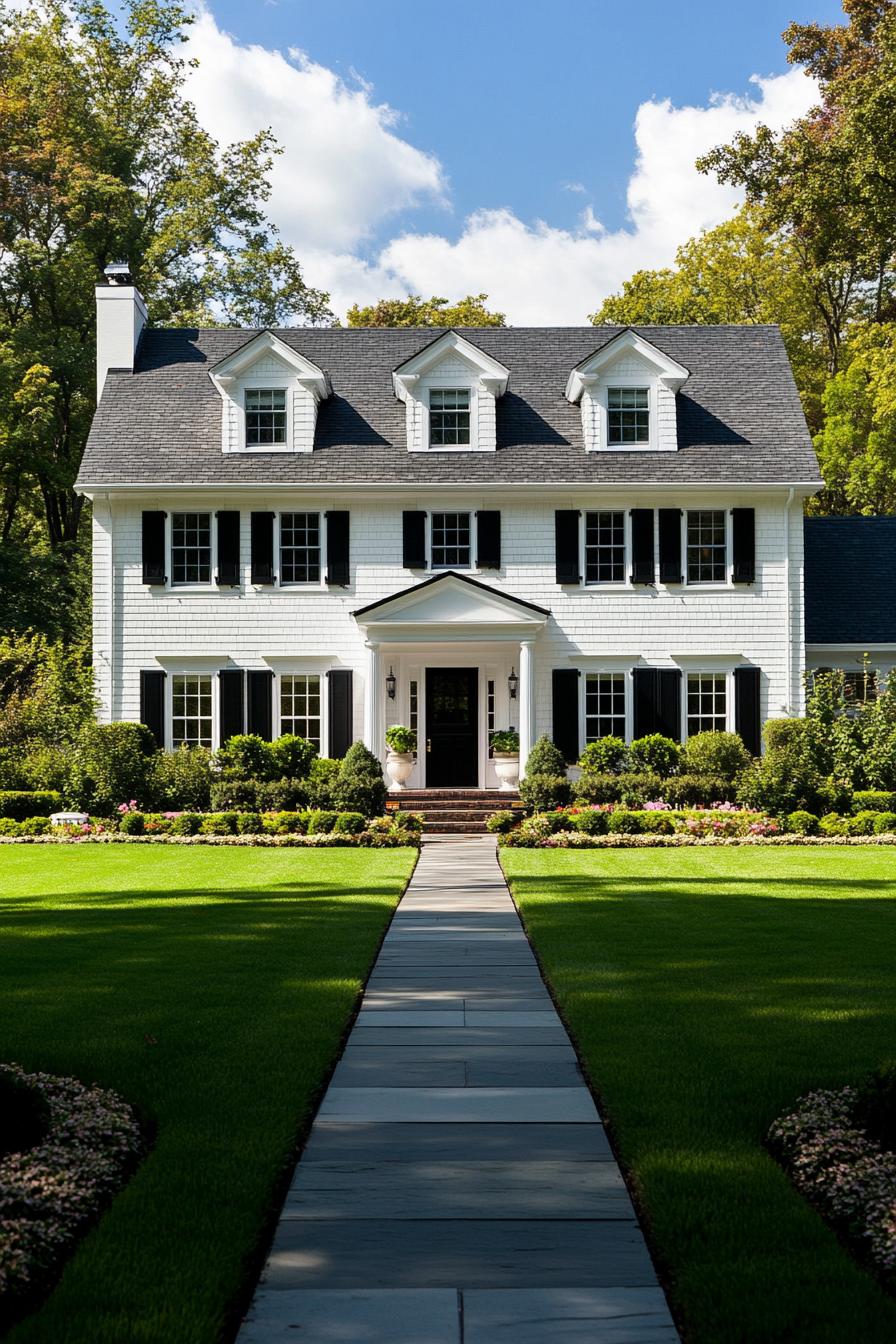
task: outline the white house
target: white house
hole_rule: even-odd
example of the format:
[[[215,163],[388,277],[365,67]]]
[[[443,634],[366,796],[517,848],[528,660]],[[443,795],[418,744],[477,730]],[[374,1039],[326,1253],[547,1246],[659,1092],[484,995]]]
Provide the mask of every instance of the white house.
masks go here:
[[[680,739],[706,728],[737,729],[756,752],[762,719],[800,712],[805,664],[802,507],[822,482],[779,331],[771,326],[433,330],[294,329],[273,331],[150,329],[140,295],[121,272],[97,290],[99,404],[77,485],[93,502],[95,668],[104,719],[143,719],[167,748],[184,742],[217,745],[234,732],[299,732],[336,757],[357,737],[381,755],[389,723],[415,726],[421,744],[414,786],[495,787],[488,737],[494,728],[518,727],[523,761],[536,736],[546,732],[573,762],[587,741],[611,732],[630,738],[658,730]]]

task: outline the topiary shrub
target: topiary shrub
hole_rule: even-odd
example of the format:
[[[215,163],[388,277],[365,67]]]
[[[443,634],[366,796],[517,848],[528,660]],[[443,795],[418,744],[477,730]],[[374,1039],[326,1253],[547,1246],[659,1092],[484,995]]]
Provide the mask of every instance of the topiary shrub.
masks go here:
[[[639,815],[640,831],[646,834],[661,834],[666,835],[675,833],[676,827],[671,815],[661,811],[641,811]]]
[[[221,779],[211,785],[210,810],[215,811],[255,811],[258,807],[259,780]]]
[[[681,753],[681,769],[683,773],[721,778],[729,782],[733,781],[752,764],[752,758],[738,733],[719,731],[705,731],[689,737]]]
[[[171,834],[185,836],[192,836],[198,834],[203,818],[200,814],[186,812],[172,819]]]
[[[788,815],[786,819],[785,828],[788,833],[806,836],[816,834],[819,828],[819,820],[815,815],[805,810],[796,810]]]
[[[563,754],[546,735],[542,735],[534,744],[527,759],[525,769],[526,776],[535,775],[546,775],[554,778],[565,776],[567,767],[566,761]]]
[[[573,792],[576,800],[586,804],[614,803],[619,801],[621,792],[620,780],[624,777],[613,774],[584,772],[573,785]]]
[[[732,782],[720,777],[689,774],[681,774],[663,782],[662,795],[665,801],[676,807],[708,807],[717,802],[734,802],[736,787]]]
[[[310,835],[317,834],[328,834],[334,831],[339,814],[332,811],[312,810],[304,814],[306,825],[306,833]]]
[[[625,768],[627,753],[626,745],[623,739],[610,735],[590,743],[585,748],[578,763],[584,772],[599,774],[617,774]]]
[[[873,828],[874,834],[896,834],[896,812],[878,812]]]
[[[595,809],[590,808],[571,815],[570,819],[573,829],[584,834],[595,835],[606,833],[609,813]]]
[[[150,759],[148,777],[149,800],[153,808],[168,811],[177,810],[206,811],[211,807],[212,765],[212,754],[207,748],[182,746],[171,752],[159,751]]]
[[[129,812],[122,815],[119,822],[119,829],[121,833],[131,835],[142,835],[145,831],[145,816],[140,812]]]
[[[896,808],[896,794],[889,791],[873,790],[857,790],[852,797],[852,811],[864,811],[893,812]]]
[[[858,812],[845,820],[845,826],[846,834],[853,836],[871,836],[874,832],[874,826],[879,813],[871,811]]]
[[[367,818],[381,815],[384,811],[387,794],[380,761],[362,742],[354,742],[340,764],[338,774],[331,790],[334,806],[340,811],[359,811]]]
[[[0,818],[8,818],[19,821],[31,816],[50,815],[54,812],[62,810],[63,806],[62,796],[58,791],[46,790],[39,791],[5,790],[0,792]]]
[[[660,734],[650,734],[632,742],[628,750],[628,761],[632,772],[649,773],[657,775],[664,779],[676,772],[679,766],[681,755],[681,747],[670,738]]]
[[[257,812],[246,811],[242,812],[237,815],[237,834],[261,835],[263,832],[263,822],[261,814]]]
[[[332,790],[339,773],[340,762],[326,757],[317,757],[311,763],[308,774],[304,782],[308,803],[313,808],[326,809],[332,806]]]
[[[31,817],[25,819],[18,823],[11,823],[17,827],[17,834],[24,836],[34,836],[47,834],[51,833],[52,828],[50,820],[44,817]]]
[[[639,834],[642,828],[640,816],[635,812],[622,809],[618,809],[607,814],[607,833]]]
[[[520,782],[519,789],[520,796],[529,811],[535,813],[550,812],[569,803],[572,792],[570,783],[566,776],[553,776],[539,773],[531,774],[527,773]]]
[[[307,786],[304,781],[285,779],[255,782],[255,805],[259,811],[301,811],[309,801]]]
[[[656,774],[625,772],[618,775],[583,774],[574,786],[576,798],[583,803],[594,804],[613,802],[622,803],[629,808],[642,808],[647,801],[654,801],[663,796],[666,785]]]
[[[819,821],[819,831],[822,835],[831,836],[837,836],[846,834],[846,824],[844,818],[835,813],[831,813],[821,817]]]
[[[309,813],[305,812],[282,811],[263,817],[264,832],[271,834],[307,834]]]
[[[285,734],[268,745],[267,753],[271,779],[284,778],[294,780],[307,778],[312,763],[317,757],[317,749],[312,742],[298,735]]]
[[[509,810],[500,810],[486,817],[486,827],[489,832],[497,834],[505,834],[512,830],[519,820],[519,814]]]
[[[340,834],[357,835],[366,829],[366,820],[362,814],[355,812],[346,812],[337,814],[332,829],[333,833]]]
[[[272,777],[272,764],[269,743],[257,734],[238,734],[233,736],[217,750],[214,757],[215,765],[222,779],[251,779],[264,780]]]
[[[155,741],[149,729],[141,724],[130,722],[118,722],[107,724],[91,724],[82,733],[75,748],[71,774],[72,803],[93,815],[112,816],[119,804],[134,799],[144,805],[150,790],[150,762],[156,751]]]

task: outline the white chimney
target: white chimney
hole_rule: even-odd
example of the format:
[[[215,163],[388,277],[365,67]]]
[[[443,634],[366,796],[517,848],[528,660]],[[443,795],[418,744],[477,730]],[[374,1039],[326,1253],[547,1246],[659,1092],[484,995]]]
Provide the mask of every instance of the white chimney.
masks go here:
[[[147,309],[142,296],[133,284],[128,264],[118,262],[106,267],[104,272],[108,283],[96,286],[97,320],[97,403],[102,393],[106,377],[110,369],[125,369],[133,372],[135,355],[140,336],[147,320]]]

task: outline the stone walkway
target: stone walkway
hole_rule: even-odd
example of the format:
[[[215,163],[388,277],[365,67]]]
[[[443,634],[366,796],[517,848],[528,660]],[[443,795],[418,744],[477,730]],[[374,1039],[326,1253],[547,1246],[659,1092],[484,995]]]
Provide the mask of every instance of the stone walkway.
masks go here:
[[[297,1166],[264,1272],[237,1344],[594,1344],[674,1344],[676,1333],[628,1195],[566,1033],[547,993],[496,860],[494,840],[476,837],[428,841],[378,957],[357,1019]]]

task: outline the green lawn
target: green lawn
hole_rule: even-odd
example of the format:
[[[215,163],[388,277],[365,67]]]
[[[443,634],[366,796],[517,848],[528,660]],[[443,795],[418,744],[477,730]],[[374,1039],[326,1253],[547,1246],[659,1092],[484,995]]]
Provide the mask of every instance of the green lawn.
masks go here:
[[[884,849],[708,849],[568,852],[503,850],[503,863],[535,947],[590,1076],[647,1225],[649,1239],[686,1339],[703,1344],[777,1341],[891,1343],[896,1337],[896,1303],[856,1264],[762,1148],[770,1122],[806,1090],[849,1082],[896,1052],[896,852]]]
[[[16,1344],[211,1344],[231,1330],[257,1270],[283,1179],[330,1067],[395,904],[413,867],[412,850],[329,850],[187,847],[9,847],[0,847],[0,1058],[110,1086],[135,1105],[155,1131],[153,1150],[77,1251],[45,1306],[9,1334]]]

